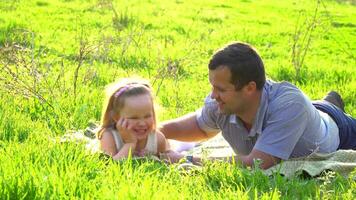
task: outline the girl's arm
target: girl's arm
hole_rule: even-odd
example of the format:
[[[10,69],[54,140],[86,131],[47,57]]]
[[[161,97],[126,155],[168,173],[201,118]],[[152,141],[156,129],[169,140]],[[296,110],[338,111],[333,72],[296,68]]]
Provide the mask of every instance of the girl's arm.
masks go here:
[[[111,156],[115,160],[128,157],[131,148],[131,152],[133,152],[136,146],[136,143],[125,143],[121,149],[119,150],[117,149],[114,141],[114,137],[112,136],[111,132],[107,131],[104,131],[100,140],[101,148],[105,153]]]
[[[104,131],[102,134],[100,141],[100,147],[103,152],[111,156],[111,157],[115,155],[118,152],[115,144],[113,135],[109,131],[105,130]]]
[[[118,160],[123,158],[127,158],[130,152],[131,152],[131,156],[132,155],[135,149],[136,145],[136,143],[125,143],[123,147],[121,148],[117,154],[113,156],[114,161],[115,160]]]

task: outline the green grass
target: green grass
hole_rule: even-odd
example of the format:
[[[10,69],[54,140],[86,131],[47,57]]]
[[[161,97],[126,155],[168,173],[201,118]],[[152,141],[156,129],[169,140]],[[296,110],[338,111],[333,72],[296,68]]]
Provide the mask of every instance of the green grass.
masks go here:
[[[149,1],[71,0],[45,1],[1,0],[0,5],[0,98],[0,199],[110,199],[114,198],[181,199],[308,199],[312,198],[321,199],[355,199],[356,186],[354,180],[335,175],[327,175],[314,179],[299,177],[287,179],[278,175],[267,177],[258,170],[252,170],[221,163],[208,163],[201,170],[191,174],[182,174],[175,167],[149,161],[135,161],[115,162],[84,153],[84,145],[61,143],[54,140],[72,129],[84,129],[90,120],[99,120],[103,98],[103,89],[105,85],[119,78],[136,75],[149,79],[156,91],[160,120],[170,119],[195,110],[201,106],[210,89],[207,74],[207,64],[214,51],[228,42],[237,40],[250,43],[256,47],[264,60],[268,77],[278,81],[287,80],[296,84],[312,99],[320,99],[331,89],[339,91],[344,98],[347,112],[356,117],[356,42],[355,5],[353,1],[341,1],[323,0],[319,6],[311,39],[310,48],[306,55],[298,79],[292,63],[292,53],[293,36],[299,18],[300,24],[309,25],[317,5],[314,0],[292,1],[281,1],[272,0],[260,1],[247,0],[233,1]],[[306,34],[306,26],[302,26],[302,33]],[[75,79],[76,69],[79,75]]]

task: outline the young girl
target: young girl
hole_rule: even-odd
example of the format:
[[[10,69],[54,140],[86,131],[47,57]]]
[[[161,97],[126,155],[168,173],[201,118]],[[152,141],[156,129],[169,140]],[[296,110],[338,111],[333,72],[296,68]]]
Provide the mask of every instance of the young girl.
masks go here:
[[[131,151],[133,156],[158,155],[163,152],[167,152],[169,149],[168,143],[163,134],[156,129],[156,119],[151,88],[149,84],[143,80],[124,79],[119,82],[109,85],[106,92],[107,98],[104,105],[101,121],[101,129],[98,133],[98,137],[100,141],[101,149],[107,154],[113,157],[114,160],[127,157]]]

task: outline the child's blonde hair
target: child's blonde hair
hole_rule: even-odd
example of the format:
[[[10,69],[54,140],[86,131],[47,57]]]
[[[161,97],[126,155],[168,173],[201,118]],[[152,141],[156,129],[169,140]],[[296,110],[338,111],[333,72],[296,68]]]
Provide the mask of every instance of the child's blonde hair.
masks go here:
[[[100,140],[102,134],[106,128],[115,128],[115,122],[113,118],[114,114],[119,114],[121,109],[124,107],[125,98],[135,96],[146,94],[150,96],[152,104],[153,118],[154,120],[153,129],[156,129],[156,116],[154,106],[154,100],[152,93],[152,89],[148,81],[143,79],[138,79],[124,78],[126,79],[121,79],[117,82],[110,84],[106,87],[106,98],[103,105],[103,109],[101,119],[101,129],[98,131],[97,136]]]

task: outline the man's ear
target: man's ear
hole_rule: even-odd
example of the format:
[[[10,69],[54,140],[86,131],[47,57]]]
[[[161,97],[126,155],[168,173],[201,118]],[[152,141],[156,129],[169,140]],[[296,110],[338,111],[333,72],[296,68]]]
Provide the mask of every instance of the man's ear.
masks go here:
[[[252,81],[250,81],[245,87],[246,92],[251,93],[256,91],[257,87],[256,82]]]

